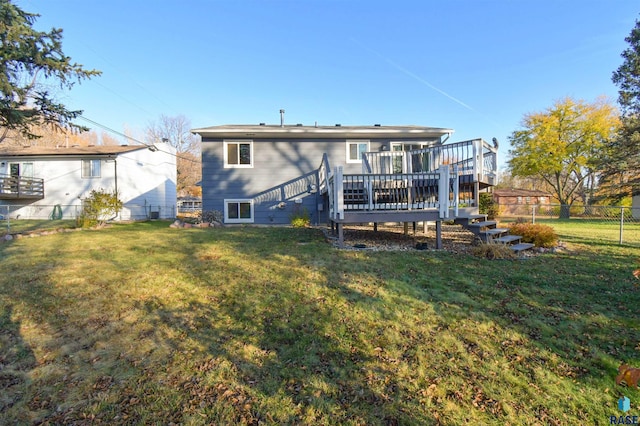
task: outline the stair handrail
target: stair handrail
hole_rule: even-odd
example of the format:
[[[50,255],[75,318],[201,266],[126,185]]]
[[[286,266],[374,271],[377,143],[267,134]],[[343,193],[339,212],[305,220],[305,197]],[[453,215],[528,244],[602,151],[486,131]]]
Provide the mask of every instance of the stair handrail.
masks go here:
[[[318,169],[318,181],[320,194],[326,192],[328,188],[328,180],[331,175],[331,170],[329,162],[327,153],[324,153],[322,158],[321,163]]]

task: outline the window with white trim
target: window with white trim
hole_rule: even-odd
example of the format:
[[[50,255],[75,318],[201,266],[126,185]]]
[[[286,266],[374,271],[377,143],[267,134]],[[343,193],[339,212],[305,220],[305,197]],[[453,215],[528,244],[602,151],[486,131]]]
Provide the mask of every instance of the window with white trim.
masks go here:
[[[95,178],[101,176],[101,160],[96,159],[92,160],[82,160],[82,168],[81,172],[82,178]]]
[[[414,141],[410,142],[390,142],[393,161],[393,173],[408,173],[408,165],[404,163],[404,152],[424,149],[433,145],[433,142],[421,142]],[[424,153],[415,153],[410,156],[411,168],[410,172],[413,173],[426,172],[431,171],[430,165],[434,162],[431,158],[434,154],[428,152]]]
[[[346,140],[346,163],[359,163],[362,161],[363,153],[370,151],[369,147],[370,143],[368,140],[364,141],[360,140]]]
[[[254,223],[254,213],[253,202],[249,199],[224,199],[224,219],[225,223]]]
[[[229,140],[224,142],[224,168],[249,168],[253,167],[253,141],[249,140]]]

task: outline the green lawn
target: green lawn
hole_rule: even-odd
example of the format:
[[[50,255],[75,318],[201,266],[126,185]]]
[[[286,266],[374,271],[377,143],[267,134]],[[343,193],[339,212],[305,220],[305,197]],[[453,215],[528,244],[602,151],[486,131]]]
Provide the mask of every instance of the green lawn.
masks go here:
[[[565,240],[579,243],[590,244],[603,244],[607,245],[620,243],[620,231],[621,225],[619,219],[596,219],[590,218],[584,219],[580,218],[560,219],[536,218],[535,224],[544,224],[549,225],[558,230],[562,235]],[[635,247],[640,248],[640,221],[637,219],[628,219],[622,225],[622,241],[623,245],[629,245]],[[508,218],[500,221],[503,223],[508,223],[514,221],[515,219]]]
[[[438,251],[384,252],[336,250],[326,243],[320,230],[279,228],[169,229],[167,221],[117,225],[103,230],[66,233],[14,240],[0,245],[0,424],[41,423],[62,424],[375,424],[493,424],[498,425],[609,424],[609,417],[624,414],[616,408],[621,394],[631,398],[632,414],[640,414],[640,390],[616,386],[614,379],[621,361],[640,368],[640,289],[631,272],[639,266],[640,249],[579,240],[557,228],[562,238],[570,242],[569,251],[513,261],[493,261]]]
[[[12,234],[21,233],[33,233],[47,230],[72,228],[76,226],[76,220],[49,220],[11,219],[7,220],[3,218],[0,222],[0,237],[8,233]]]

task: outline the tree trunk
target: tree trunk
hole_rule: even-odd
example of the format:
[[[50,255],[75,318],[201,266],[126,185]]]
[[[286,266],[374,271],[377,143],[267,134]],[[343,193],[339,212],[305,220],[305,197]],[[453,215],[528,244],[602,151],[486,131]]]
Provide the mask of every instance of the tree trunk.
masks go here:
[[[560,209],[559,219],[569,219],[570,217],[570,205],[568,204],[561,204]]]

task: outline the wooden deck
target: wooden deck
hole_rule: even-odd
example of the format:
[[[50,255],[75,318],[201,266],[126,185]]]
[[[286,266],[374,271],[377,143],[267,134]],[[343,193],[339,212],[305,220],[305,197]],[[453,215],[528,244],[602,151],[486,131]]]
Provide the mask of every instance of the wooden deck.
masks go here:
[[[365,153],[363,159],[363,174],[344,174],[341,166],[331,171],[326,154],[319,169],[320,191],[328,197],[329,219],[337,232],[339,243],[343,244],[343,224],[398,222],[436,222],[437,240],[441,241],[439,232],[442,221],[478,213],[479,195],[480,190],[494,184],[497,170],[496,154],[498,150],[480,139],[455,144],[438,146],[403,152],[383,152]]]
[[[44,186],[43,179],[0,175],[0,199],[4,200],[37,199],[44,199]]]

